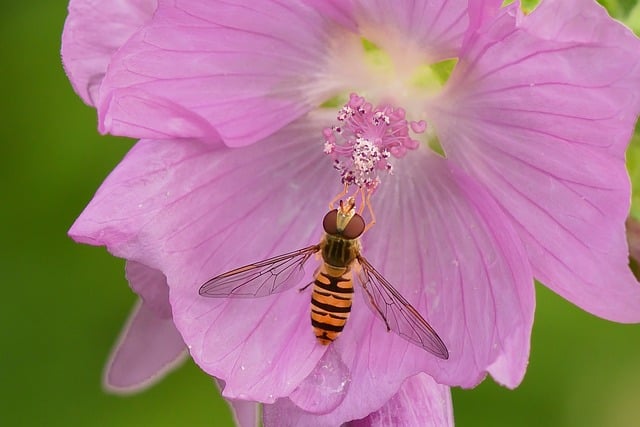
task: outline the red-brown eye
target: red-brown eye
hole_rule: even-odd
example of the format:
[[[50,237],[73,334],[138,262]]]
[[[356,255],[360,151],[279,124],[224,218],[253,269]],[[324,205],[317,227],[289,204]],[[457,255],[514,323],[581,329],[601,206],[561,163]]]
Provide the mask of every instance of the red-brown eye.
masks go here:
[[[364,231],[365,227],[365,222],[363,218],[359,214],[355,214],[348,223],[344,230],[343,229],[342,235],[348,239],[355,239],[361,235]]]
[[[337,209],[334,209],[326,214],[323,220],[323,227],[326,233],[330,235],[338,235],[337,226]]]

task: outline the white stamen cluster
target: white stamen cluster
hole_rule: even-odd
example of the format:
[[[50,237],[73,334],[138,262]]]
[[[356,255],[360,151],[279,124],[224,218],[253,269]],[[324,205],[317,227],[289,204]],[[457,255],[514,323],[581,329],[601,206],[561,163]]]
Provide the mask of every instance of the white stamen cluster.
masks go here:
[[[338,159],[334,160],[334,167],[339,170],[342,178],[342,182],[360,187],[374,188],[379,184],[380,180],[377,174],[380,165],[390,173],[392,169],[392,165],[386,161],[390,156],[389,150],[382,150],[372,142],[364,138],[357,138],[352,151],[350,161],[346,162]]]

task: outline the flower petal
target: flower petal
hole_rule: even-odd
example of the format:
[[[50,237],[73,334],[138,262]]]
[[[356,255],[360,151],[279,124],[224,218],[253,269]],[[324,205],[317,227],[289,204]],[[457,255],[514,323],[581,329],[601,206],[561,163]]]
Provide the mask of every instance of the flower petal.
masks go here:
[[[612,20],[593,2],[576,0],[571,2],[544,1],[530,16],[522,17],[518,27],[509,9],[494,24],[479,35],[451,78],[451,85],[432,112],[435,126],[448,157],[485,185],[508,215],[524,242],[536,277],[561,295],[588,311],[604,318],[625,322],[640,321],[640,287],[629,270],[624,225],[629,207],[629,183],[623,156],[640,104],[635,89],[640,83],[640,42]],[[562,35],[561,41],[541,38],[531,31],[527,20],[555,16],[546,29]],[[560,10],[569,2],[572,11],[562,26]]]
[[[103,386],[110,392],[121,394],[135,393],[144,390],[157,382],[187,359],[186,346],[171,319],[158,317],[155,311],[142,301],[138,301],[135,306],[109,358],[103,377]]]
[[[467,0],[400,0],[392,2],[382,1],[360,1],[346,2],[342,0],[306,0],[323,15],[331,17],[352,31],[356,31],[362,36],[371,41],[391,55],[397,52],[403,55],[409,50],[415,48],[433,62],[457,56],[466,29],[469,23],[467,11]],[[500,2],[494,8],[499,8]]]
[[[598,138],[603,138],[604,142],[596,143],[612,150],[613,154],[621,155],[626,151],[640,110],[640,97],[636,96],[637,89],[640,85],[640,40],[631,30],[610,17],[604,7],[589,0],[552,0],[543,2],[532,14],[519,18],[519,24],[522,29],[542,39],[571,43],[578,42],[592,49],[585,53],[571,55],[573,69],[565,71],[567,76],[574,72],[580,75],[585,74],[589,82],[603,81],[602,93],[595,95],[596,100],[592,101],[583,93],[580,94],[583,101],[582,108],[596,101],[604,104],[595,114],[608,118],[588,129],[594,133],[596,126],[605,132],[593,135],[587,143],[592,144]],[[574,74],[572,83],[577,84]]]
[[[356,18],[354,15],[354,1],[316,0],[303,0],[304,3],[313,8],[321,15],[328,19],[332,20],[350,31],[355,33],[358,32]]]
[[[75,90],[85,103],[92,105],[97,101],[97,93],[112,55],[140,27],[149,20],[156,7],[156,0],[130,0],[126,1],[112,0],[70,0],[68,8],[69,12],[65,25],[62,37],[62,46],[61,50],[64,67]]]
[[[254,2],[247,0],[232,2],[204,0],[161,1],[152,21],[131,38],[113,59],[103,85],[98,106],[101,131],[141,138],[192,138],[217,142],[220,134],[227,145],[238,146],[249,144],[271,134],[332,95],[323,76],[328,60],[328,22],[311,9],[300,3],[285,4],[275,1]]]
[[[262,415],[261,412],[261,404],[251,401],[231,399],[224,399],[230,407],[234,421],[236,427],[257,427],[261,426]],[[216,384],[220,390],[225,389],[224,381],[218,379],[214,379]]]
[[[362,34],[389,52],[415,45],[432,61],[436,61],[456,56],[461,45],[463,36],[468,25],[467,0],[438,0],[434,1],[422,0],[402,0],[393,2],[381,1],[360,2],[355,8],[354,12]],[[401,43],[405,45],[388,45],[389,41]]]
[[[499,13],[499,9],[503,2],[502,0],[475,0],[469,2],[468,8],[469,22],[468,26],[466,28],[463,44],[463,49],[466,45],[474,36],[476,31],[489,22]]]
[[[347,427],[373,427],[396,426],[445,427],[454,425],[453,416],[453,407],[449,388],[436,382],[426,374],[419,374],[406,380],[397,394],[388,401],[382,408],[363,419],[348,423]]]
[[[439,334],[449,349],[449,360],[442,361],[433,357],[424,358],[424,351],[387,332],[379,319],[359,317],[354,309],[353,330],[368,330],[369,336],[353,337],[359,350],[352,374],[354,378],[367,377],[366,372],[387,373],[392,365],[400,381],[416,372],[427,372],[440,383],[468,387],[476,385],[488,371],[500,383],[514,388],[522,380],[528,359],[530,335],[535,305],[531,271],[524,250],[518,237],[499,208],[484,189],[446,161],[423,148],[406,156],[374,196],[385,201],[384,209],[376,208],[376,225],[363,239],[363,254],[425,317]],[[374,348],[387,348],[395,351],[379,352]],[[357,389],[356,381],[351,381],[351,390]],[[346,349],[342,354],[345,361],[349,360]]]
[[[257,427],[261,426],[261,408],[259,403],[250,401],[227,399],[227,401],[231,407],[236,427]]]
[[[117,393],[134,393],[145,389],[158,381],[182,363],[187,357],[186,347],[172,320],[168,297],[168,288],[165,277],[158,271],[139,263],[127,262],[126,269],[127,278],[131,287],[143,298],[135,306],[113,350],[105,369],[103,384],[107,390]]]
[[[329,421],[326,417],[314,415],[303,411],[294,405],[287,399],[283,399],[273,404],[264,406],[264,427],[276,426],[280,427],[297,426],[303,425],[308,427],[334,425],[343,425],[347,427],[355,427],[410,426],[418,426],[422,427],[435,426],[453,426],[453,411],[450,392],[448,387],[438,384],[426,374],[420,374],[406,380],[398,392],[380,408],[362,419],[351,421],[345,424],[337,423],[333,420]]]
[[[164,319],[170,319],[172,315],[169,300],[169,290],[166,281],[166,277],[159,271],[137,262],[133,261],[127,261],[125,268],[125,274],[129,284],[133,291],[141,297],[147,308],[153,310],[157,317]]]
[[[292,290],[273,297],[229,300],[200,297],[198,286],[211,277],[226,270],[317,242],[321,234],[319,217],[308,218],[303,212],[325,212],[327,202],[338,190],[337,186],[317,183],[335,183],[338,178],[328,158],[323,158],[319,129],[330,120],[304,121],[289,126],[278,135],[254,146],[233,150],[215,150],[202,144],[186,142],[142,141],[135,146],[123,162],[110,176],[70,232],[76,239],[95,244],[104,244],[116,255],[154,266],[162,265],[170,286],[174,319],[190,349],[193,358],[204,370],[226,381],[225,397],[270,402],[281,396],[288,396],[314,368],[326,348],[317,344],[309,323],[309,295]],[[299,286],[309,283],[315,265],[310,261],[305,280]]]
[[[442,97],[434,101],[434,113],[444,110],[459,117],[490,119],[505,126],[513,133],[524,127],[538,129],[539,138],[554,138],[559,144],[565,141],[612,151],[613,155],[622,156],[627,146],[640,105],[640,98],[635,96],[635,89],[640,83],[640,41],[629,31],[611,19],[600,6],[589,0],[558,1],[550,0],[542,3],[535,11],[516,22],[514,7],[507,8],[491,26],[481,31],[459,62]],[[450,148],[462,146],[452,141]],[[571,9],[572,13],[561,10],[566,6]],[[552,37],[551,31],[558,33]]]

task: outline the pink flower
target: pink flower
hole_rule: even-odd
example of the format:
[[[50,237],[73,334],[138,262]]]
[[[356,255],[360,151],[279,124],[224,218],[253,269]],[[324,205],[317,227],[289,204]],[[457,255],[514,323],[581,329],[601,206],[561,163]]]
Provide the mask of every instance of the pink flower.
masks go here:
[[[623,158],[640,106],[640,43],[591,0],[546,0],[528,16],[515,6],[499,9],[501,1],[363,2],[330,1],[276,2],[159,1],[154,13],[127,14],[129,9],[149,11],[136,3],[110,2],[98,15],[87,0],[72,2],[63,42],[64,63],[76,90],[98,110],[100,131],[142,139],[109,177],[69,233],[80,242],[106,246],[115,255],[160,272],[166,277],[174,322],[195,361],[208,373],[225,381],[224,396],[267,403],[264,419],[332,425],[363,418],[372,425],[396,414],[390,407],[419,399],[427,405],[419,421],[403,410],[396,415],[420,424],[451,424],[449,389],[434,383],[472,387],[489,373],[503,385],[517,387],[526,370],[534,307],[533,277],[580,307],[601,317],[620,322],[640,322],[640,287],[628,267],[624,223],[629,207],[629,184]],[[432,324],[449,348],[450,358],[443,362],[388,331],[357,295],[349,322],[339,339],[328,347],[318,345],[309,326],[308,294],[292,291],[260,299],[209,299],[198,296],[199,285],[214,275],[254,261],[317,243],[327,203],[341,187],[326,153],[336,149],[321,131],[335,122],[335,99],[344,100],[354,91],[373,103],[401,108],[409,121],[428,123],[423,139],[401,159],[381,156],[375,165],[393,161],[393,174],[383,176],[372,200],[378,223],[363,236],[363,253]],[[139,18],[124,34],[105,30],[120,16]],[[442,84],[439,65],[450,57],[458,60],[448,80]],[[86,45],[84,32],[101,35]],[[301,285],[310,282],[313,270],[310,266]]]

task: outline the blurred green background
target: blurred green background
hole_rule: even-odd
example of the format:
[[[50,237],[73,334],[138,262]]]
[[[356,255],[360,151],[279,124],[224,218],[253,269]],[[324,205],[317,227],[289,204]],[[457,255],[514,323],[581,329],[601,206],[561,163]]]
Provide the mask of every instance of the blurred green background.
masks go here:
[[[101,375],[104,362],[135,299],[123,276],[123,262],[108,255],[104,249],[74,244],[65,233],[104,178],[131,145],[131,141],[97,135],[95,113],[75,95],[62,70],[59,55],[60,37],[66,13],[67,0],[53,0],[3,4],[1,17],[0,120],[2,124],[0,216],[2,239],[0,269],[4,294],[0,308],[0,343],[0,426],[176,426],[231,426],[230,415],[211,380],[189,361],[156,386],[139,395],[125,397],[109,395],[101,391]],[[530,364],[524,383],[512,392],[488,380],[474,390],[453,390],[457,426],[640,426],[640,325],[620,325],[601,320],[583,312],[540,286]],[[621,17],[632,14],[633,1],[612,1],[612,10]]]

